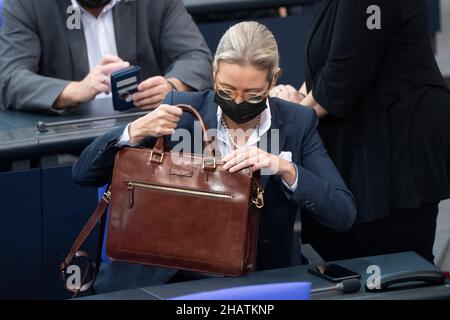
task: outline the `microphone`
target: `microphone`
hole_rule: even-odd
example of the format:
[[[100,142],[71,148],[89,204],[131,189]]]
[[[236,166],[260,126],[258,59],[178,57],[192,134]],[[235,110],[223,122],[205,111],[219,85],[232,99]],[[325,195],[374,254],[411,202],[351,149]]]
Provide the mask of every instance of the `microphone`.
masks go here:
[[[331,291],[337,291],[346,294],[355,293],[359,291],[361,287],[361,283],[359,279],[352,278],[354,279],[348,279],[343,281],[332,287],[329,287],[317,289],[312,289],[310,292],[311,294],[320,293]]]

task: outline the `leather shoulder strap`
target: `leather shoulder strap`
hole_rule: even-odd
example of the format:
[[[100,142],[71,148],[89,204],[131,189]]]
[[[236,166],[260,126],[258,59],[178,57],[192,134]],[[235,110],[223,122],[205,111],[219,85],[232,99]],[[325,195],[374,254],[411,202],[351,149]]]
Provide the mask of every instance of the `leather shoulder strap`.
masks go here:
[[[74,243],[69,253],[66,257],[63,262],[60,266],[60,271],[65,273],[66,268],[70,265],[79,250],[97,224],[101,219],[105,212],[110,202],[110,192],[105,193],[96,209],[80,233]]]

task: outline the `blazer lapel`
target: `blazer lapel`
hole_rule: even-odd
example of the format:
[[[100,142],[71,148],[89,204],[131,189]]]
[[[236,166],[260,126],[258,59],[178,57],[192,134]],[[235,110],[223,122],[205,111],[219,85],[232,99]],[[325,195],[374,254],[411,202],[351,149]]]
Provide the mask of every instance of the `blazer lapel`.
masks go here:
[[[74,80],[82,80],[89,72],[89,63],[87,51],[87,47],[83,27],[81,22],[81,28],[76,28],[71,30],[64,25],[64,29],[66,33],[71,53],[71,59],[74,75]],[[61,1],[57,1],[61,14],[63,18],[63,22],[65,25],[66,20],[69,16],[66,9],[72,5],[71,0],[63,0]]]
[[[218,124],[217,121],[217,114],[218,106],[214,101],[214,91],[211,90],[205,97],[205,101],[201,109],[201,113],[203,117],[204,122],[208,129],[217,129]]]
[[[114,26],[118,53],[119,57],[126,61],[130,62],[130,64],[135,64],[137,60],[137,4],[135,0],[122,0],[113,8]]]
[[[277,107],[277,100],[270,98],[269,103],[272,117],[270,130],[262,137],[261,141],[266,145],[260,146],[265,148],[268,153],[273,153],[277,155],[283,151],[286,141],[286,134],[284,129],[283,131],[284,122],[281,116]],[[261,181],[266,188],[271,176],[267,175],[261,175]]]
[[[206,96],[204,100],[204,102],[201,108],[200,113],[202,116],[205,124],[209,131],[210,130],[216,130],[218,125],[217,118],[217,114],[218,106],[214,101],[214,91],[210,91]],[[197,135],[201,134],[200,132],[196,132]]]

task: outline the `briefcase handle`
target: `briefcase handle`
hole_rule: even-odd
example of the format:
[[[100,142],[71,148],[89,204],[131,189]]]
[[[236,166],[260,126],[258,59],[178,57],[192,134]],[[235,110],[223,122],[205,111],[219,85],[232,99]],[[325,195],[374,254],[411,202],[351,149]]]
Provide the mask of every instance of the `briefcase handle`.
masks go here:
[[[215,168],[215,149],[211,140],[208,134],[208,129],[200,113],[196,110],[192,106],[183,104],[175,105],[184,111],[189,113],[193,115],[199,122],[201,127],[204,141],[205,145],[204,154],[205,161],[204,162],[206,166],[210,166],[210,164],[213,164]],[[154,155],[159,156],[159,163],[162,163],[164,151],[167,150],[165,141],[164,136],[158,137],[158,139],[153,149],[150,157],[150,161],[154,161]]]

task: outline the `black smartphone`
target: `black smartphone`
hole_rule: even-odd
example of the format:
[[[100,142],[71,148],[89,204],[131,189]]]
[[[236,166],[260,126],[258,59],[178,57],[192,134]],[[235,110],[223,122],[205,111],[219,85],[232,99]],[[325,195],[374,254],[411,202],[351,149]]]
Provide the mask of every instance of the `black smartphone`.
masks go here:
[[[321,264],[314,265],[309,267],[308,271],[314,274],[324,278],[330,281],[338,283],[344,280],[355,278],[360,279],[361,277],[360,273],[355,272],[337,264],[330,264],[325,263]]]
[[[141,81],[141,71],[140,67],[134,66],[130,66],[130,67],[123,69],[111,74],[111,87],[113,99],[114,110],[119,111],[125,111],[135,107],[132,97],[132,95],[138,91],[138,86]]]

